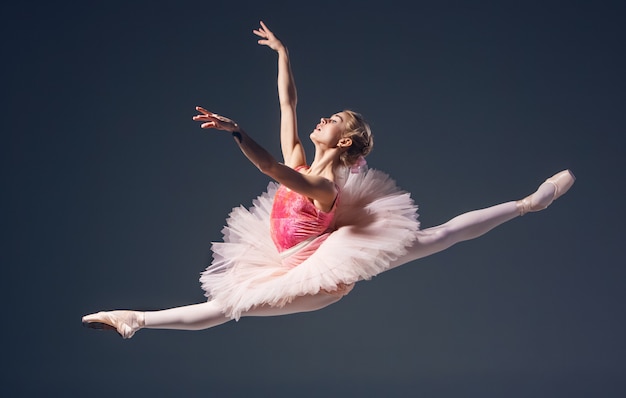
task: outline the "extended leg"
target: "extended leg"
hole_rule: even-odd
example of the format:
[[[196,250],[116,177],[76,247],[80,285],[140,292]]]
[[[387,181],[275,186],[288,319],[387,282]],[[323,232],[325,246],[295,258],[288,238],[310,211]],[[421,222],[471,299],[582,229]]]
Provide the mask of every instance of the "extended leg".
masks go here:
[[[396,260],[392,262],[390,269],[415,260],[444,250],[457,243],[479,237],[497,226],[520,215],[520,212],[516,202],[512,201],[480,210],[472,211],[458,216],[439,226],[429,228],[416,232],[418,238],[413,245],[409,248],[407,253]]]
[[[160,329],[199,330],[210,328],[227,322],[232,319],[223,315],[221,307],[216,301],[208,301],[208,302],[163,310],[145,312],[145,328]],[[323,308],[339,300],[341,298],[331,294],[321,293],[314,296],[309,295],[297,297],[291,302],[282,307],[258,306],[246,312],[242,313],[242,317],[261,316],[274,316],[313,311]]]
[[[214,301],[178,307],[164,310],[143,312],[124,310],[104,312],[100,312],[83,317],[83,324],[90,328],[115,330],[124,338],[131,338],[137,330],[144,328],[158,329],[201,330],[220,325],[231,320],[222,313],[220,305]],[[256,307],[242,314],[243,317],[254,316],[275,316],[314,311],[325,307],[340,300],[340,295],[325,293],[320,293],[313,296],[309,295],[297,297],[290,303],[281,308],[265,306]]]
[[[507,221],[530,212],[538,211],[544,209],[556,199],[562,195],[571,187],[575,180],[573,175],[568,169],[555,175],[542,184],[535,193],[520,201],[512,201],[483,209],[469,212],[456,217],[442,225],[422,230],[417,232],[417,241],[409,248],[407,253],[391,263],[390,269],[409,262],[444,250],[457,243],[476,238]]]

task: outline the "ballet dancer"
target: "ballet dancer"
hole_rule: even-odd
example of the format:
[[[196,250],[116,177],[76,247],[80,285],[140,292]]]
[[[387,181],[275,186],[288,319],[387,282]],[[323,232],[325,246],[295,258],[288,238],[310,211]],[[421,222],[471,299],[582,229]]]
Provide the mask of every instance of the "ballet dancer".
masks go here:
[[[420,229],[416,207],[408,193],[399,189],[387,174],[368,168],[364,159],[372,150],[373,138],[369,125],[360,114],[348,109],[323,118],[309,135],[316,152],[309,166],[297,130],[296,106],[297,94],[287,49],[262,21],[253,33],[259,37],[258,43],[274,50],[278,55],[278,89],[281,114],[280,134],[283,163],[279,162],[255,141],[234,121],[199,107],[193,119],[201,123],[201,128],[229,132],[247,159],[276,183],[270,183],[267,192],[258,197],[250,209],[234,208],[224,229],[224,241],[212,244],[213,262],[202,274],[200,280],[208,298],[206,302],[156,311],[121,310],[95,313],[82,317],[83,325],[90,328],[115,330],[124,338],[130,338],[141,328],[192,330],[207,329],[241,317],[256,316],[275,316],[318,310],[336,302],[349,293],[356,282],[366,280],[387,270],[446,249],[457,243],[478,237],[505,222],[528,213],[545,209],[573,185],[575,178],[568,169],[546,180],[534,193],[522,200],[508,202],[462,214],[439,226]]]

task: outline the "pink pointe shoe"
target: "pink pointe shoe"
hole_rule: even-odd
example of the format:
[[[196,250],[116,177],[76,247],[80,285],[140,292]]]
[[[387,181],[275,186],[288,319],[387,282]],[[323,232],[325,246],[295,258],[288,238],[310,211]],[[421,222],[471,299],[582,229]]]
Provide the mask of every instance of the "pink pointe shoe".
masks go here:
[[[118,332],[122,338],[127,339],[131,338],[136,332],[144,326],[143,313],[134,311],[120,310],[121,311],[100,312],[93,314],[87,315],[82,318],[82,324],[86,327],[99,330],[114,330]]]
[[[575,181],[575,177],[570,170],[565,170],[556,174],[544,182],[535,193],[516,203],[519,211],[522,216],[529,212],[534,212],[542,210],[546,208],[555,200],[567,192],[571,188]],[[552,196],[542,196],[540,192],[545,184],[549,184],[553,186],[554,191]]]

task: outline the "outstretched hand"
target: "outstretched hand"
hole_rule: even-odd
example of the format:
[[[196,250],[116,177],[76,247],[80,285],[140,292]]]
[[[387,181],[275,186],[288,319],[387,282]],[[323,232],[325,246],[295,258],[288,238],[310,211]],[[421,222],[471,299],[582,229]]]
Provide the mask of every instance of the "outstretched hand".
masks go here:
[[[201,125],[201,128],[208,129],[214,129],[232,132],[239,130],[239,126],[236,122],[230,119],[208,111],[202,107],[196,106],[196,110],[201,113],[193,117],[193,120],[203,122]]]
[[[261,27],[253,30],[254,34],[262,38],[257,42],[261,45],[265,45],[278,52],[279,51],[284,48],[283,44],[281,42],[265,24],[262,20],[260,23]]]

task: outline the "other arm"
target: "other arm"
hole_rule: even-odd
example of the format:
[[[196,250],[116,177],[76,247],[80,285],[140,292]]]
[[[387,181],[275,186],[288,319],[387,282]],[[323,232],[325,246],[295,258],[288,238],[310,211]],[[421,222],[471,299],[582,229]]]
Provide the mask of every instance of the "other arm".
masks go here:
[[[297,100],[297,93],[294,79],[289,60],[288,50],[266,25],[261,21],[261,27],[252,31],[261,38],[258,43],[269,47],[278,53],[278,75],[277,82],[281,115],[281,124],[280,128],[281,146],[284,162],[288,166],[293,168],[306,164],[305,153],[297,132],[297,116],[296,112]]]
[[[202,122],[201,127],[207,129],[216,129],[231,132],[240,149],[249,160],[263,173],[289,188],[301,194],[318,202],[321,209],[326,211],[331,209],[336,197],[337,191],[334,183],[327,179],[319,176],[312,176],[303,174],[284,164],[278,162],[270,153],[257,143],[234,121],[225,117],[212,113],[201,107],[195,107],[200,113],[192,119]]]

